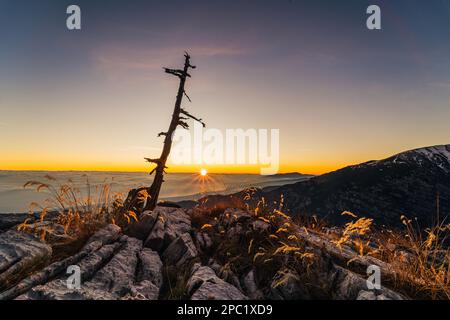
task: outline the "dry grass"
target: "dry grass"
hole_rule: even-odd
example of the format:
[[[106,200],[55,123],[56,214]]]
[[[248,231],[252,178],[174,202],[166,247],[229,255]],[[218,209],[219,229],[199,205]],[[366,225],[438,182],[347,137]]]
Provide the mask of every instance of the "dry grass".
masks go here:
[[[390,264],[396,276],[395,283],[388,283],[396,290],[413,298],[430,299],[450,299],[450,259],[448,235],[450,231],[450,225],[439,221],[429,228],[424,230],[405,217],[401,217],[405,230],[391,230],[374,228],[375,221],[346,211],[341,214],[353,219],[341,228],[327,228],[326,223],[314,217],[298,217],[292,218],[283,213],[284,199],[282,195],[276,209],[262,198],[256,202],[254,196],[255,190],[249,189],[244,197],[245,203],[243,207],[252,213],[254,217],[270,225],[269,232],[263,235],[251,231],[248,225],[245,239],[226,239],[226,230],[214,229],[214,220],[206,215],[197,218],[199,227],[210,234],[220,235],[216,247],[213,251],[227,253],[217,258],[227,263],[227,267],[239,274],[244,270],[255,268],[266,271],[264,277],[271,279],[277,271],[286,268],[307,272],[316,260],[315,253],[310,251],[298,233],[301,229],[303,234],[314,233],[326,238],[339,249],[344,246],[353,250],[358,258],[373,257]],[[351,261],[347,261],[347,266],[351,267]],[[216,213],[213,218],[217,219]]]
[[[81,238],[91,234],[103,226],[112,223],[120,226],[124,226],[134,220],[138,219],[136,213],[129,211],[124,212],[122,205],[122,195],[118,193],[111,193],[111,183],[106,182],[98,186],[92,187],[87,176],[83,175],[86,180],[85,188],[81,191],[70,179],[66,182],[60,184],[53,176],[45,175],[45,182],[37,181],[30,181],[25,184],[23,188],[34,187],[37,192],[47,192],[50,196],[41,203],[30,203],[30,217],[18,226],[18,230],[36,233],[43,241],[48,240],[49,233],[60,232],[60,230],[56,230],[54,226],[63,226],[63,234],[73,239]],[[41,226],[38,228],[33,228],[36,222],[32,217],[36,210],[39,214]],[[53,223],[43,223],[49,220]]]
[[[430,228],[428,228],[423,232],[419,226],[414,226],[413,221],[402,215],[401,220],[405,227],[405,232],[387,230],[378,236],[380,255],[383,260],[391,264],[399,276],[399,282],[414,284],[408,289],[420,297],[435,299],[450,299],[450,252],[448,246],[448,236],[450,232],[450,224],[446,224],[438,221]]]
[[[278,209],[269,211],[264,198],[252,207],[247,204],[245,208],[253,218],[240,223],[244,231],[231,235],[236,224],[228,222],[235,221],[239,218],[231,213],[224,213],[224,209],[206,210],[195,210],[191,215],[193,221],[192,226],[199,232],[207,233],[213,239],[213,247],[202,257],[203,263],[208,263],[211,257],[223,266],[218,274],[227,281],[233,283],[232,275],[244,275],[252,269],[257,270],[257,281],[259,286],[264,287],[268,286],[279,270],[284,270],[288,269],[296,271],[303,277],[307,277],[316,258],[315,254],[307,247],[302,239],[295,236],[296,225],[291,218],[282,212],[282,200]],[[255,230],[252,223],[259,220],[265,231]]]

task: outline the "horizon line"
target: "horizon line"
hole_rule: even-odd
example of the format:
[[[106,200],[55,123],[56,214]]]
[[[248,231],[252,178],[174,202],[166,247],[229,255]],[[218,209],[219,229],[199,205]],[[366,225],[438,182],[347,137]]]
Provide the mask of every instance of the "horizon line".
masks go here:
[[[14,172],[82,172],[115,173],[150,173],[147,171],[125,170],[65,170],[51,169],[47,170],[43,169],[0,169],[0,172],[7,172],[5,171]],[[252,175],[262,175],[258,173],[242,172],[211,172],[210,174],[218,174],[237,175],[241,175],[245,174]],[[288,171],[286,172],[279,172],[272,175],[289,174],[296,174],[317,176],[322,174],[305,173],[297,171]],[[175,172],[168,172],[165,174],[198,174],[198,171],[177,171]],[[324,174],[330,172],[325,172]],[[270,174],[266,176],[271,176]]]

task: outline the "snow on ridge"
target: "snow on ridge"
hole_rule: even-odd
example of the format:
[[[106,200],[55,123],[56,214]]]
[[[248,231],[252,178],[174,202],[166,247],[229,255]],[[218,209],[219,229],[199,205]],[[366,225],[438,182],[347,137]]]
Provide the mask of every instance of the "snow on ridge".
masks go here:
[[[412,151],[420,154],[426,157],[430,160],[433,160],[435,157],[437,155],[447,159],[450,163],[450,145],[439,145],[437,146],[428,147],[412,150]]]
[[[424,158],[432,162],[436,163],[439,167],[443,169],[444,163],[447,162],[450,166],[450,144],[446,145],[439,145],[415,149],[402,152],[385,159],[379,160],[374,160],[352,166],[352,167],[356,168],[368,166],[375,166],[379,164],[400,164],[413,161],[417,162],[417,164],[422,165],[424,160]]]

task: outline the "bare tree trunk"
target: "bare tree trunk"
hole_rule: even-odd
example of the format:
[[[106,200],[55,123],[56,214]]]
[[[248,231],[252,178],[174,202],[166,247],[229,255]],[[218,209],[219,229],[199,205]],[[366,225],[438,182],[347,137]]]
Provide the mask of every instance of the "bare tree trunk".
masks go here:
[[[190,56],[186,53],[184,68],[182,72],[174,71],[166,68],[166,72],[179,76],[180,82],[172,118],[168,131],[160,134],[165,136],[163,149],[159,159],[146,159],[150,162],[156,163],[157,167],[155,169],[155,177],[149,191],[150,198],[148,200],[144,210],[153,210],[157,203],[162,184],[164,181],[164,175],[166,167],[166,162],[169,156],[171,150],[173,134],[180,123],[181,105],[183,97],[185,94],[185,87],[186,79],[189,75],[188,72],[191,67],[190,62]]]
[[[177,98],[175,102],[175,106],[169,128],[166,132],[161,132],[158,137],[164,136],[164,145],[160,157],[156,159],[144,158],[149,162],[157,165],[149,174],[155,173],[155,177],[152,184],[149,188],[142,188],[130,190],[127,199],[124,201],[122,210],[126,212],[130,210],[136,212],[141,212],[143,205],[143,193],[147,193],[147,199],[144,210],[152,210],[156,207],[164,178],[165,169],[167,169],[166,164],[168,158],[172,147],[172,139],[176,129],[180,126],[185,129],[189,129],[189,126],[185,120],[192,119],[199,122],[205,127],[205,125],[202,120],[192,115],[187,111],[181,107],[184,95],[190,101],[191,101],[184,88],[186,83],[186,79],[192,77],[189,73],[189,69],[195,69],[195,66],[191,65],[191,58],[188,53],[185,53],[184,69],[174,69],[164,68],[165,72],[177,77],[181,80],[178,89]]]
[[[139,203],[138,199],[142,191],[147,191],[148,195],[144,210],[153,210],[157,204],[162,184],[164,181],[164,175],[166,167],[166,163],[171,150],[173,136],[178,126],[188,129],[189,125],[184,120],[192,119],[201,123],[205,126],[201,119],[197,118],[182,108],[182,103],[184,95],[190,101],[189,97],[185,91],[185,86],[187,78],[190,77],[189,70],[197,67],[190,64],[190,57],[188,53],[185,53],[185,61],[183,70],[164,68],[166,73],[176,76],[180,79],[180,82],[170,126],[167,132],[162,132],[157,136],[164,136],[165,138],[162,152],[160,157],[156,159],[145,158],[148,162],[156,164],[156,166],[150,174],[156,173],[152,185],[148,188],[135,189],[130,191],[126,200],[124,203],[124,210],[141,211],[138,209],[142,209],[142,203]]]

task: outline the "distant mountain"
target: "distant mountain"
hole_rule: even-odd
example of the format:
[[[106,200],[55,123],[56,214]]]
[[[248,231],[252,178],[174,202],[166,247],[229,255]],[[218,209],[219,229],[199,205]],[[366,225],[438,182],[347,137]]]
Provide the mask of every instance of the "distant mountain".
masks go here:
[[[400,226],[400,216],[404,214],[410,218],[417,217],[417,222],[423,226],[428,225],[437,215],[437,203],[439,203],[440,218],[447,216],[450,212],[450,145],[440,145],[403,152],[383,160],[373,161],[351,166],[304,181],[268,190],[258,191],[257,197],[264,197],[267,203],[275,203],[283,194],[284,200],[284,210],[290,214],[317,215],[337,224],[348,221],[348,217],[341,217],[342,211],[348,210],[358,215],[373,218],[378,225]],[[241,196],[237,193],[233,198],[234,203]]]
[[[304,174],[297,172],[291,172],[287,173],[282,173],[270,175],[265,176],[265,177],[270,178],[287,178],[292,179],[297,178],[308,177],[312,177],[313,175]]]

